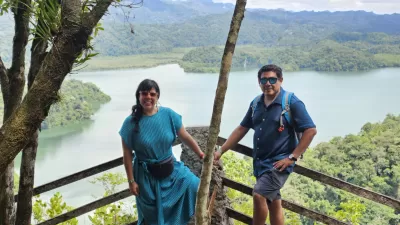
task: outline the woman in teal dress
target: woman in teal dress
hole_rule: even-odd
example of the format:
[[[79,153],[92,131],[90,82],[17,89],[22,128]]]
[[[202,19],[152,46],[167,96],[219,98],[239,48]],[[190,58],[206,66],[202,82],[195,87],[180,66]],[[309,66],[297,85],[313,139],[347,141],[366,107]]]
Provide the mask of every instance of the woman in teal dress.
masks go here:
[[[140,83],[136,92],[136,104],[132,108],[132,114],[127,117],[124,122],[119,133],[122,139],[123,153],[123,160],[129,184],[129,188],[132,194],[136,196],[136,202],[138,214],[138,225],[186,225],[194,215],[196,198],[199,182],[199,178],[194,175],[182,162],[176,160],[172,153],[172,145],[177,137],[197,154],[202,159],[205,155],[200,149],[197,143],[187,132],[182,124],[181,116],[168,107],[157,107],[157,103],[160,96],[160,90],[157,83],[152,80],[146,79]],[[133,158],[132,151],[136,152]]]

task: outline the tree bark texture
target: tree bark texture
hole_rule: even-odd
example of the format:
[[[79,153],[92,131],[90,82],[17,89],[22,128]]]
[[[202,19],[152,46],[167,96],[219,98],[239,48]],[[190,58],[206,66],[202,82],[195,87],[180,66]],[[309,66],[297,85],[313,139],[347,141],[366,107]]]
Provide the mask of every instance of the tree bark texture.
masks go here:
[[[21,225],[31,225],[32,206],[32,202],[35,172],[35,163],[37,151],[38,143],[39,129],[37,129],[28,145],[25,148],[22,153],[22,157],[20,169],[20,178],[18,195],[17,206],[16,220],[16,224]],[[46,50],[48,45],[46,40],[43,40],[39,35],[35,35],[32,45],[31,50],[31,60],[30,67],[28,75],[28,90],[30,89],[37,74],[43,62],[44,58],[46,54]],[[44,21],[38,21],[37,25],[39,26]],[[40,15],[39,18],[43,18]]]
[[[207,142],[207,148],[201,175],[201,179],[198,194],[197,192],[196,211],[196,225],[208,225],[210,221],[207,210],[207,204],[209,193],[209,188],[211,179],[213,164],[213,155],[215,147],[220,130],[221,117],[228,83],[228,78],[231,67],[232,59],[234,52],[236,43],[243,18],[244,18],[245,8],[247,0],[237,0],[231,23],[230,28],[221,62],[221,66],[217,89],[216,91],[211,122],[209,130],[209,136]]]
[[[4,173],[6,167],[22,149],[26,147],[32,136],[45,118],[47,117],[50,106],[58,100],[58,92],[66,75],[71,71],[73,64],[77,57],[82,51],[86,47],[88,39],[92,32],[94,27],[105,13],[113,0],[99,0],[97,4],[93,8],[91,12],[82,14],[80,0],[71,0],[67,1],[62,1],[62,26],[54,41],[52,48],[45,58],[31,87],[19,107],[4,124],[0,130],[0,174]]]
[[[16,221],[15,225],[31,225],[32,206],[33,188],[34,182],[35,162],[38,144],[37,140],[39,132],[38,129],[32,137],[31,141],[23,151],[22,154],[22,158],[20,172],[20,176],[18,196],[16,217]]]
[[[8,79],[6,66],[5,66],[3,61],[2,60],[1,55],[0,58],[0,82],[2,85],[3,88],[3,83],[6,83],[4,84],[8,83]]]
[[[3,95],[4,108],[3,125],[9,119],[21,102],[25,83],[25,78],[24,74],[25,70],[25,55],[29,32],[29,8],[31,4],[31,0],[20,0],[15,8],[11,9],[14,15],[15,27],[15,33],[13,43],[12,64],[9,70],[5,70],[4,64],[1,74],[1,87]],[[0,173],[0,225],[13,225],[15,220],[14,199],[14,165],[13,160],[15,156],[9,159],[4,166],[6,170],[2,173]]]

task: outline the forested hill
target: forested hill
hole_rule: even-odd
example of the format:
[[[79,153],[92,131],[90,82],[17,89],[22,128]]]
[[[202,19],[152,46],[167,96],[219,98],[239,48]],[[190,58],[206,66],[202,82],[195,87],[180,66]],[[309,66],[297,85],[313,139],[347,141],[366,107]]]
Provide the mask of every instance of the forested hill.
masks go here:
[[[238,41],[238,45],[258,44],[266,47],[279,46],[308,45],[327,38],[335,32],[381,32],[389,34],[400,34],[400,14],[386,15],[378,15],[362,11],[358,12],[290,12],[278,10],[248,10],[243,21]],[[96,49],[103,55],[109,55],[113,56],[165,52],[180,47],[195,47],[225,44],[226,38],[229,28],[232,11],[224,13],[201,16],[178,23],[168,24],[138,24],[132,21],[133,33],[128,23],[108,22],[104,24],[105,29],[96,40]]]
[[[383,33],[338,32],[335,32],[323,40],[308,45],[292,46],[277,46],[271,47],[255,46],[251,45],[247,46],[238,46],[233,57],[232,66],[233,69],[242,69],[245,67],[258,67],[270,63],[278,64],[287,71],[291,71],[303,69],[309,69],[317,71],[357,71],[388,67],[400,67],[400,35],[391,35]],[[187,52],[179,63],[186,72],[218,72],[223,51],[223,46],[213,46],[211,47],[201,47],[195,48]]]
[[[100,90],[94,83],[84,83],[83,81],[73,80],[66,80],[62,85],[59,96],[60,97],[60,101],[52,105],[49,111],[49,114],[42,124],[42,129],[46,129],[79,123],[85,120],[89,120],[101,104],[109,102],[111,98]],[[0,120],[2,120],[4,107],[1,94],[0,95]]]

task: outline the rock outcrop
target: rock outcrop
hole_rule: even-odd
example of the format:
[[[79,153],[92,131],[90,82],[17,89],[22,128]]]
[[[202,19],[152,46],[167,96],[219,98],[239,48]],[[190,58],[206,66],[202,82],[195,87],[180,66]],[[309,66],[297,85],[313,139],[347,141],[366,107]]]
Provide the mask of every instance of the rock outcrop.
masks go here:
[[[226,196],[227,188],[222,186],[222,177],[225,175],[223,170],[222,165],[214,165],[211,183],[210,186],[210,199],[212,194],[215,187],[218,187],[213,209],[211,225],[233,225],[233,220],[229,218],[226,212],[226,207],[231,207],[228,197]],[[180,159],[185,165],[189,167],[194,174],[199,177],[201,173],[202,163],[198,156],[185,145],[181,144],[182,151]],[[200,148],[204,151],[206,150],[206,147],[208,135],[208,127],[195,127],[191,128],[187,128],[187,130],[199,144]],[[194,224],[193,221],[188,224]]]

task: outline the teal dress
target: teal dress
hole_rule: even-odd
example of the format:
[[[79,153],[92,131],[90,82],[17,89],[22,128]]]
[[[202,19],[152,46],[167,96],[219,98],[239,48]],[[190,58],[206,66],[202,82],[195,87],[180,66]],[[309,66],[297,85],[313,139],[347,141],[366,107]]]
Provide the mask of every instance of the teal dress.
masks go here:
[[[134,178],[139,187],[139,194],[136,198],[136,202],[138,214],[138,225],[178,225],[186,225],[194,214],[195,208],[196,196],[200,180],[181,162],[176,160],[172,153],[172,145],[176,138],[178,131],[182,126],[182,121],[181,116],[168,107],[159,107],[158,112],[151,116],[147,116],[143,115],[139,122],[139,133],[134,132],[134,122],[131,122],[132,116],[128,116],[125,120],[119,133],[125,143],[135,154],[133,164]],[[171,175],[161,180],[154,178],[147,170],[147,164],[162,161],[172,156],[174,159],[174,169]]]

